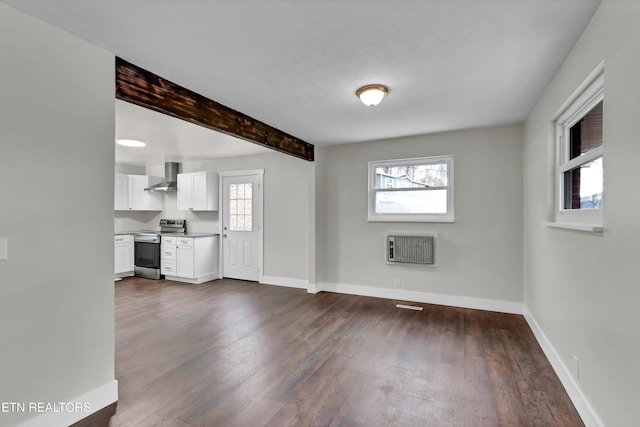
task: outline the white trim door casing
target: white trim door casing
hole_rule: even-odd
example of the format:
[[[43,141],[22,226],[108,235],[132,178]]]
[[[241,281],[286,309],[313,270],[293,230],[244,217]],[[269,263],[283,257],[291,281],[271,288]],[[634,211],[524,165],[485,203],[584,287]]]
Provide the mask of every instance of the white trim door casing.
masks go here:
[[[220,173],[221,217],[221,255],[222,277],[253,281],[261,281],[263,274],[263,170],[247,171],[225,172]]]

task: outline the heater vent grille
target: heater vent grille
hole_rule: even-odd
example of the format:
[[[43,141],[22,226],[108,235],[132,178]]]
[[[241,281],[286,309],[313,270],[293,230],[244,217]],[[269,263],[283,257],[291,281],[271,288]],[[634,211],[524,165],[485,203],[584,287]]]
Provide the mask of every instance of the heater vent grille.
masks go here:
[[[436,236],[432,235],[387,235],[387,262],[392,263],[435,265],[435,240]]]

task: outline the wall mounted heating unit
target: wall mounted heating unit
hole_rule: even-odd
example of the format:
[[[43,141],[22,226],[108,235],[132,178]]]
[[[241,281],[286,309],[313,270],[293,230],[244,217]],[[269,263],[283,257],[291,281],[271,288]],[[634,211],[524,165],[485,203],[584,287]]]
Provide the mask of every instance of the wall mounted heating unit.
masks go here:
[[[387,263],[392,264],[414,264],[428,266],[436,266],[436,247],[437,233],[417,235],[399,234],[389,234],[386,237]]]

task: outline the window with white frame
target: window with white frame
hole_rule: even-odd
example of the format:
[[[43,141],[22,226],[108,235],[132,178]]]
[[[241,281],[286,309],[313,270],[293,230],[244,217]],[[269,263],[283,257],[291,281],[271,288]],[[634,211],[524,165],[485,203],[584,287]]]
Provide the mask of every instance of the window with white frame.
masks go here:
[[[564,111],[556,122],[557,165],[556,170],[556,222],[567,223],[602,224],[603,190],[603,122],[604,100],[604,76],[601,72],[577,97]]]
[[[368,221],[407,222],[454,222],[453,199],[453,156],[439,156],[408,159],[373,161],[369,162],[368,170],[369,174]]]

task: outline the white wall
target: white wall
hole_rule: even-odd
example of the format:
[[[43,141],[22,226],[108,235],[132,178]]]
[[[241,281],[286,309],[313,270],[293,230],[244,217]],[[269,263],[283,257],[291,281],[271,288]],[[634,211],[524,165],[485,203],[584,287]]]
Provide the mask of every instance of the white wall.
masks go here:
[[[521,193],[522,147],[522,126],[508,126],[411,137],[330,147],[318,150],[316,162],[316,200],[317,280],[323,289],[347,289],[350,284],[382,289],[378,294],[392,296],[407,291],[511,302],[515,307],[522,302],[522,197]],[[455,223],[383,223],[367,221],[367,161],[441,155],[455,155]],[[392,266],[385,264],[385,235],[386,231],[439,231],[439,268]],[[395,278],[401,279],[401,291],[394,287]]]
[[[218,211],[212,212],[200,212],[182,211],[177,209],[177,192],[166,192],[164,195],[164,208],[162,212],[157,214],[151,218],[151,222],[147,225],[149,229],[158,229],[160,218],[170,218],[185,219],[187,222],[187,230],[190,232],[219,232],[220,228],[218,222]],[[164,177],[164,164],[152,166],[147,168],[146,173],[147,175]],[[198,170],[193,168],[191,163],[183,163],[181,166],[181,172],[194,172]],[[149,212],[147,217],[151,216]]]
[[[640,415],[638,385],[640,381],[640,310],[639,251],[640,225],[639,219],[640,202],[637,172],[640,159],[637,125],[640,115],[640,1],[604,0],[600,8],[527,120],[525,128],[524,170],[524,228],[525,304],[576,383],[604,424],[608,426],[637,426]],[[551,119],[564,102],[598,64],[605,60],[604,162],[605,172],[603,217],[605,233],[599,234],[547,228],[543,224],[553,212],[553,143]],[[580,359],[580,378],[575,379],[573,355]]]
[[[197,212],[181,211],[177,209],[177,192],[167,192],[161,194],[163,198],[163,210],[159,212],[157,211],[114,211],[114,230],[116,233],[125,232],[134,232],[146,230],[159,230],[159,220],[163,218],[178,219],[187,219],[187,230],[190,232],[218,232],[218,212]],[[164,179],[164,164],[154,165],[149,167],[115,164],[116,173],[120,173],[132,175],[147,175],[160,177]]]
[[[99,400],[104,404],[117,400],[117,386],[114,380],[113,207],[114,141],[114,59],[112,55],[0,3],[0,169],[0,237],[8,238],[8,260],[0,263],[0,402],[68,402],[76,398],[93,400],[91,410],[98,410]],[[0,413],[0,426],[11,426],[35,417],[35,413]],[[75,417],[50,413],[42,418],[39,425],[67,426]],[[78,420],[88,414],[76,413]]]
[[[142,175],[146,175],[146,168],[143,166],[131,165],[123,164],[119,164],[115,163],[115,173],[119,174]],[[162,177],[164,174],[162,172]]]
[[[276,152],[267,154],[223,159],[218,160],[183,164],[183,171],[187,172],[204,170],[216,172],[242,170],[264,169],[264,275],[273,278],[291,279],[303,286],[309,279],[309,231],[310,225],[309,208],[310,204],[309,193],[310,180],[313,180],[314,163]]]
[[[311,202],[309,189],[313,184],[314,163],[275,152],[259,155],[238,157],[207,161],[182,163],[181,172],[210,171],[215,172],[264,169],[264,273],[268,281],[273,278],[278,284],[292,284],[306,287],[310,274],[310,206]],[[190,212],[177,210],[177,193],[165,193],[163,212],[116,212],[115,231],[133,231],[145,229],[158,229],[159,218],[173,218],[186,219],[188,232],[220,232],[219,216],[217,212]],[[146,174],[160,176],[164,176],[164,165],[156,165],[146,168]],[[278,278],[284,278],[285,282],[278,283]]]
[[[210,171],[215,172],[264,169],[264,188],[264,274],[268,283],[306,287],[310,277],[311,261],[311,222],[310,207],[313,202],[310,190],[313,186],[314,174],[314,163],[292,157],[281,153],[274,152],[265,154],[196,162],[185,162],[181,164],[181,172]],[[171,218],[186,219],[188,232],[220,232],[219,212],[190,212],[177,210],[177,193],[164,193],[164,208],[162,212],[115,212],[115,232],[158,229],[160,218]],[[147,167],[140,171],[132,171],[119,164],[116,168],[128,173],[164,176],[164,164]]]
[[[137,211],[114,211],[114,233],[147,230],[159,229],[159,220],[162,215],[157,212]],[[126,165],[115,163],[115,173],[131,175],[147,175],[146,166]],[[164,171],[163,166],[160,172],[154,171],[157,176],[164,176]]]

